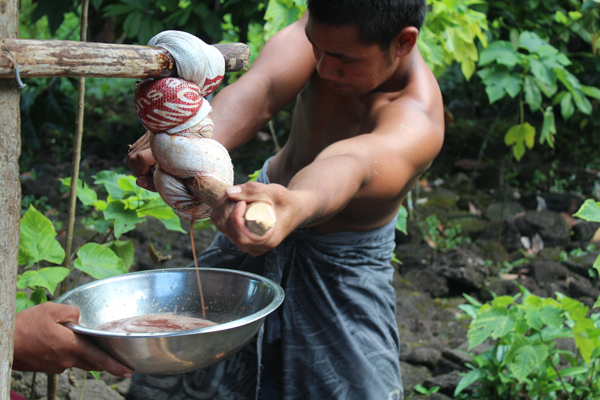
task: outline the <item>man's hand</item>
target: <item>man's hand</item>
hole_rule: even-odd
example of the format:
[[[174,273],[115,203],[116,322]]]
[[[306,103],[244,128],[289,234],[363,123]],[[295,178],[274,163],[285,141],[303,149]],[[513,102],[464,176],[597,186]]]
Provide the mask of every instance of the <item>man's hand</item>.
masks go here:
[[[128,155],[128,163],[135,173],[137,177],[137,185],[145,189],[156,192],[157,190],[154,184],[152,172],[150,167],[157,163],[153,157],[150,146],[150,132],[148,131],[141,137],[130,147]]]
[[[133,371],[118,362],[84,338],[61,324],[65,322],[78,323],[79,313],[78,307],[47,302],[24,310],[16,314],[15,322],[13,370],[61,373],[67,368],[76,367],[88,371],[106,371],[116,376],[131,377]]]
[[[251,182],[227,188],[226,194],[219,199],[218,204],[214,207],[211,219],[219,231],[229,238],[240,250],[245,251],[254,256],[260,255],[274,248],[285,239],[290,232],[297,227],[304,217],[299,211],[298,200],[291,191],[280,185],[274,184],[267,185],[255,182]],[[277,221],[274,227],[261,236],[249,230],[244,217],[249,204],[257,201],[262,201],[271,205],[275,212]]]

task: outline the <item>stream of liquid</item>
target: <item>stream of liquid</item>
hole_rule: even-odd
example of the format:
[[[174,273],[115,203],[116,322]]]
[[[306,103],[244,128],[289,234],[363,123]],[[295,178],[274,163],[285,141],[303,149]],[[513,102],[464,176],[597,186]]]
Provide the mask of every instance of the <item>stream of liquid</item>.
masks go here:
[[[204,300],[197,260],[193,235],[193,221],[191,221],[190,230],[190,236],[194,261],[202,308],[202,319],[184,316],[164,314],[148,314],[131,317],[108,322],[96,328],[97,330],[101,330],[113,332],[138,333],[155,333],[195,329],[204,327],[217,325],[217,323],[207,320]]]

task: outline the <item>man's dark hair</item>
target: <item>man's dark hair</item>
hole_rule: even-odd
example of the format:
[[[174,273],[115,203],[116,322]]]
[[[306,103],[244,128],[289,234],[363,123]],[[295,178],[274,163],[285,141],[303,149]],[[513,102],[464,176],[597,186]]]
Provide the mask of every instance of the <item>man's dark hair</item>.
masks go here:
[[[308,0],[308,9],[311,19],[318,23],[336,27],[347,25],[355,25],[359,31],[359,40],[366,45],[378,44],[384,51],[388,49],[392,41],[403,28],[413,26],[420,30],[425,18],[427,5],[425,0]]]

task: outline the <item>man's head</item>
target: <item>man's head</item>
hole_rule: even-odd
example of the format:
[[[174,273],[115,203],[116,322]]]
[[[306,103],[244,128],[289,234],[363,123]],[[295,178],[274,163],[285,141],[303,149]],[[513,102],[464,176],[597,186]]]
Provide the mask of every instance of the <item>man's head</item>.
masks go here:
[[[379,45],[383,51],[387,51],[391,43],[404,28],[411,26],[420,29],[425,18],[426,10],[426,0],[308,0],[308,10],[313,21],[334,27],[349,26],[357,26],[359,40],[366,45]]]

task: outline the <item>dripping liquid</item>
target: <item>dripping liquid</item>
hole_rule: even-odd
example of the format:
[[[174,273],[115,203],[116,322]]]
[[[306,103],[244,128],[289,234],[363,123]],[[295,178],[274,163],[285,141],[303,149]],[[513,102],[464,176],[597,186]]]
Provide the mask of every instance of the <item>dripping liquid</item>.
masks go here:
[[[193,234],[193,221],[191,221],[190,230],[190,236],[195,267],[202,308],[202,319],[184,316],[180,316],[169,314],[149,314],[136,316],[108,322],[95,329],[113,332],[138,333],[155,333],[194,329],[217,325],[217,323],[207,320],[204,300],[194,243]]]
[[[205,306],[202,288],[200,276],[198,266],[193,235],[193,223],[194,221],[192,219],[190,226],[190,236],[193,256],[195,267],[198,284],[200,296],[201,298],[202,314],[202,318],[206,320]]]

